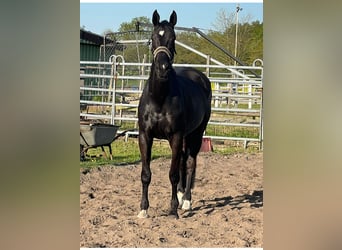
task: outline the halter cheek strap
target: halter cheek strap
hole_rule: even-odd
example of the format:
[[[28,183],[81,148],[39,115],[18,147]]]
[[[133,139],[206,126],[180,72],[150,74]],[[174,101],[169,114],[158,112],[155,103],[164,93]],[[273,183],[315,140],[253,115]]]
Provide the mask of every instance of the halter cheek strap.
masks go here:
[[[156,48],[153,52],[154,61],[155,59],[156,61],[156,57],[158,53],[162,52],[166,53],[170,60],[173,61],[172,54],[168,48],[164,46],[160,46]]]

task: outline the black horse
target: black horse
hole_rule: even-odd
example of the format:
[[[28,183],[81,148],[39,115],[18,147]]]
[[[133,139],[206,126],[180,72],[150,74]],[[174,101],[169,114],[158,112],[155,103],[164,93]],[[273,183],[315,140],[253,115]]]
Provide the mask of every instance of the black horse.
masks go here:
[[[172,185],[171,207],[170,214],[178,218],[177,208],[181,205],[184,210],[191,210],[191,190],[194,184],[196,165],[196,158],[201,146],[203,134],[205,130],[210,117],[211,109],[211,85],[209,80],[203,73],[191,68],[182,68],[177,70],[173,69],[172,65],[175,53],[175,41],[176,37],[174,27],[177,21],[177,16],[174,10],[172,13],[169,20],[160,22],[160,16],[155,9],[152,20],[154,27],[152,35],[152,45],[153,61],[149,78],[141,96],[138,109],[139,131],[139,145],[142,163],[142,170],[141,174],[142,188],[141,211],[137,217],[143,218],[147,218],[147,210],[149,206],[148,195],[148,189],[151,179],[150,160],[151,162],[151,149],[153,142],[153,138],[168,139],[172,152],[171,166],[169,173],[169,178]]]

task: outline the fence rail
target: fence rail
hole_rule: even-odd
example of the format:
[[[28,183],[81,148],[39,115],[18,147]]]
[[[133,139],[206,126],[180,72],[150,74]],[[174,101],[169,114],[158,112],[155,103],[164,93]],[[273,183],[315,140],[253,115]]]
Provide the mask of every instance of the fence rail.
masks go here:
[[[212,84],[212,114],[206,131],[204,137],[220,140],[234,140],[243,141],[246,148],[248,142],[259,142],[259,148],[262,148],[263,134],[263,81],[262,77],[263,73],[263,66],[237,66],[215,65],[193,64],[173,64],[174,67],[194,67],[203,71],[208,77]],[[122,57],[112,56],[108,62],[80,61],[80,77],[81,81],[80,92],[80,104],[81,110],[80,115],[81,119],[94,119],[103,120],[108,123],[113,124],[122,125],[122,127],[137,128],[137,112],[138,102],[144,86],[148,78],[151,64],[146,62],[140,63],[124,62]],[[260,77],[244,74],[246,68],[260,73]],[[129,133],[132,134],[137,134],[137,130]]]

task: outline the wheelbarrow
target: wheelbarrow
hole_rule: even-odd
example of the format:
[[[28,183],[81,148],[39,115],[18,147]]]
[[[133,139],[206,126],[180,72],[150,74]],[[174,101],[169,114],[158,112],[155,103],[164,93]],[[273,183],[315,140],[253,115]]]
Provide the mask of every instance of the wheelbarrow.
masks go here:
[[[109,124],[101,123],[93,123],[82,121],[80,123],[80,160],[84,162],[88,149],[93,148],[101,147],[104,157],[108,158],[103,146],[108,146],[110,155],[109,156],[111,160],[113,159],[112,152],[111,143],[118,138],[126,134],[127,130],[117,135],[117,131],[119,126]]]

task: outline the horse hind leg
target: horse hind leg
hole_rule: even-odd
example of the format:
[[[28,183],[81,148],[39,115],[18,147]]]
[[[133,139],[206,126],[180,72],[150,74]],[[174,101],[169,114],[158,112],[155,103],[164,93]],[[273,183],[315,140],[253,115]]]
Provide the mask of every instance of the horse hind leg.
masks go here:
[[[179,208],[181,208],[183,204],[183,196],[185,191],[186,177],[186,164],[187,156],[186,152],[182,151],[182,154],[180,162],[180,169],[179,171],[180,175],[180,179],[177,186],[177,196],[179,204]]]
[[[185,192],[183,198],[183,202],[182,209],[185,210],[191,210],[191,191],[194,187],[196,173],[197,159],[197,155],[200,149],[202,141],[202,136],[203,132],[201,128],[200,128],[190,136],[187,138],[188,156],[186,160],[186,179]]]
[[[185,191],[183,196],[183,200],[182,209],[185,210],[191,210],[191,188],[192,190],[194,183],[193,185],[195,175],[196,163],[196,156],[194,157],[190,155],[189,156],[186,162],[186,182]]]

